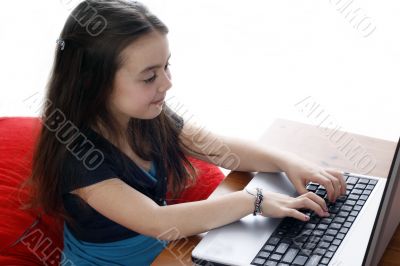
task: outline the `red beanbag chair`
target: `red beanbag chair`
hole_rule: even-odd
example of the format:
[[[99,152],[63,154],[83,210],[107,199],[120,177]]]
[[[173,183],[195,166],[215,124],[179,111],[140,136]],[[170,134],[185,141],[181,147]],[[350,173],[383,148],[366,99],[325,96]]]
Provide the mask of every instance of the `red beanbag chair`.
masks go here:
[[[0,229],[0,265],[59,265],[63,246],[62,220],[44,215],[38,220],[38,214],[31,211],[22,210],[20,206],[28,197],[27,189],[20,189],[20,185],[31,174],[33,147],[41,128],[40,119],[35,117],[2,117],[0,121],[0,217],[1,224]],[[196,184],[186,189],[182,194],[180,198],[168,204],[172,204],[205,199],[212,193],[225,176],[216,166],[192,157],[187,157],[199,171],[198,179]]]

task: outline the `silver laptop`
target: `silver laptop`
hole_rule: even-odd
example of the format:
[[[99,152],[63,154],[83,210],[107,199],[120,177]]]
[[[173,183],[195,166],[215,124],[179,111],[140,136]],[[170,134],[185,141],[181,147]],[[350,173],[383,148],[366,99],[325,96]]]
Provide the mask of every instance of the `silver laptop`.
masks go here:
[[[307,223],[288,217],[281,219],[249,215],[235,222],[209,231],[192,252],[192,261],[197,265],[335,265],[339,266],[350,265],[376,265],[379,261],[400,220],[398,212],[400,206],[399,173],[400,156],[398,143],[388,177],[380,177],[368,176],[352,173],[345,174],[348,189],[346,195],[338,198],[336,202],[328,205],[330,217],[320,217],[309,210],[300,211],[310,214],[311,218]],[[259,172],[245,188],[261,187],[265,190],[294,196],[298,195],[293,186],[284,173],[263,173]],[[326,190],[321,186],[314,183],[309,183],[306,189],[326,198]]]

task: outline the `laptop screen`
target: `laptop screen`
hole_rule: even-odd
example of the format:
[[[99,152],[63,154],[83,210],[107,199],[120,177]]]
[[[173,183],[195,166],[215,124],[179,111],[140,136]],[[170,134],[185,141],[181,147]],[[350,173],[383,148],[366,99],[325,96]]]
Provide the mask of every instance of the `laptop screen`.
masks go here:
[[[395,152],[384,191],[375,220],[374,224],[366,252],[364,258],[363,265],[377,265],[383,254],[400,221],[400,214],[398,211],[400,208],[400,185],[399,181],[400,177],[400,173],[399,169],[400,165],[400,153],[399,155],[400,138],[395,151]]]

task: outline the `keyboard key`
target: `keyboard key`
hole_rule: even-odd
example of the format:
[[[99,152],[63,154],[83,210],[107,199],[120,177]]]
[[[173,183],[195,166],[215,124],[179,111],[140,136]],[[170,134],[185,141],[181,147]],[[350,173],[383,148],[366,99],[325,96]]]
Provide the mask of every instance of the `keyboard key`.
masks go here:
[[[273,251],[275,248],[275,246],[271,245],[268,245],[264,246],[263,250],[266,251]]]
[[[351,211],[349,215],[352,216],[357,216],[359,212],[360,211],[354,211],[353,209],[352,213]]]
[[[262,251],[256,256],[264,258],[268,258],[270,254],[270,252]]]
[[[286,233],[286,231],[280,230],[279,230],[275,232],[274,235],[274,236],[280,238],[278,237],[283,237]]]
[[[314,229],[316,226],[316,224],[314,224],[310,223],[312,224],[308,223],[303,227],[306,229]]]
[[[346,182],[347,184],[351,184],[355,185],[357,183],[358,179],[359,178],[353,177],[349,177]]]
[[[286,238],[282,238],[281,243],[286,243],[290,245],[291,243],[292,245],[293,239],[289,238],[284,237]]]
[[[336,200],[336,202],[343,202],[348,198],[346,196],[343,195],[339,196]]]
[[[336,223],[332,223],[329,227],[331,229],[339,230],[341,228],[341,224]]]
[[[342,224],[343,223],[345,222],[345,218],[343,217],[336,217],[333,221],[333,222]]]
[[[314,230],[312,233],[313,236],[320,236],[324,235],[324,231],[320,230]]]
[[[347,211],[340,211],[337,215],[337,216],[342,217],[346,217],[346,219],[349,215],[349,212]]]
[[[269,244],[274,245],[274,246],[278,244],[280,240],[280,238],[276,237],[270,237],[268,241],[266,242]]]
[[[308,258],[308,257],[300,255],[298,255],[293,262],[294,265],[304,265],[306,262]]]
[[[274,260],[279,261],[282,257],[282,255],[278,254],[272,254],[269,258],[269,260]]]
[[[364,178],[360,178],[358,182],[360,184],[368,184],[369,183],[369,179]]]
[[[276,266],[277,264],[277,262],[276,261],[272,261],[268,260],[264,265],[265,266]]]
[[[341,208],[341,212],[342,211],[350,212],[353,208],[352,206],[345,205]]]
[[[302,236],[307,236],[312,235],[310,234],[314,231],[311,229],[303,229],[300,233],[299,235]]]
[[[309,259],[306,264],[306,266],[311,266],[318,265],[320,260],[321,260],[322,256],[318,255],[312,255]]]
[[[349,200],[346,200],[344,204],[347,205],[348,205],[352,206],[356,204],[356,202],[357,201],[353,200],[347,199]]]
[[[265,265],[263,264],[267,261],[265,259],[256,257],[253,261],[252,264],[259,265]]]
[[[360,211],[362,207],[361,205],[357,205],[355,206],[354,206],[353,210],[358,211]]]
[[[320,261],[321,264],[325,264],[325,265],[329,263],[330,259],[330,258],[325,257],[321,259],[323,260]]]
[[[322,239],[324,241],[329,242],[333,241],[334,237],[329,235],[324,235]]]
[[[351,222],[345,222],[343,225],[343,227],[348,228],[350,228],[352,224]]]
[[[369,180],[369,184],[374,185],[377,183],[377,180],[371,179]]]
[[[362,194],[363,192],[363,190],[357,189],[353,189],[351,193],[356,194]]]
[[[349,195],[347,199],[352,200],[357,200],[361,197],[360,196],[356,194],[353,194]]]
[[[345,234],[347,233],[349,229],[344,227],[340,229],[339,232]]]
[[[329,228],[326,232],[327,235],[336,236],[338,232],[337,230],[330,229]]]
[[[330,206],[329,209],[329,213],[338,213],[340,209],[339,207],[335,206]]]
[[[312,250],[303,248],[301,249],[300,250],[299,255],[307,256],[307,257],[311,256]]]
[[[357,205],[364,205],[365,204],[365,200],[358,200],[357,203]]]
[[[291,264],[292,262],[296,256],[299,251],[299,249],[290,248],[286,253],[283,258],[282,261],[282,262]]]
[[[368,195],[360,195],[359,199],[362,200],[367,200],[368,199]]]
[[[318,186],[319,185],[314,184],[310,184],[308,185],[307,185],[306,189],[310,191],[315,192],[317,190]]]
[[[313,254],[319,255],[323,256],[325,254],[326,250],[327,249],[320,248],[316,248],[313,252]]]
[[[323,237],[317,236],[312,235],[308,240],[309,244],[310,243],[318,244],[322,238]]]
[[[362,193],[362,194],[369,195],[371,194],[371,190],[364,190]]]
[[[331,243],[334,245],[335,245],[339,246],[341,242],[341,240],[337,239],[336,239]]]
[[[311,250],[315,248],[316,246],[316,244],[315,243],[307,242],[305,244],[304,242],[303,248],[309,250]]]
[[[347,219],[348,222],[354,222],[355,218],[354,216],[349,216]]]
[[[308,237],[309,236],[300,236],[298,237],[297,237],[293,239],[295,244],[296,243],[297,243],[301,245],[303,243],[305,243]]]
[[[329,251],[327,251],[325,255],[325,257],[332,258],[334,254],[333,252]]]
[[[374,185],[367,185],[366,188],[368,190],[372,190],[374,187]]]
[[[318,224],[317,229],[325,230],[329,227],[328,226],[327,224]]]
[[[332,221],[332,219],[330,218],[323,218],[323,220],[322,218],[320,222],[326,224],[330,224]]]
[[[342,202],[337,202],[336,200],[335,205],[336,206],[340,208],[344,203]]]
[[[289,244],[285,243],[280,243],[278,247],[276,248],[275,252],[280,254],[284,254],[289,247]]]
[[[354,188],[363,190],[364,189],[366,188],[366,185],[364,184],[356,184]]]
[[[327,249],[330,251],[335,252],[336,251],[338,246],[334,245],[332,245]]]
[[[336,238],[342,240],[343,240],[343,239],[345,236],[345,234],[341,233],[340,233],[336,235]]]
[[[320,190],[318,190],[314,193],[321,197],[324,197],[326,195],[326,191]]]
[[[318,245],[319,248],[321,248],[327,249],[329,247],[330,243],[322,241],[322,243],[321,241]]]

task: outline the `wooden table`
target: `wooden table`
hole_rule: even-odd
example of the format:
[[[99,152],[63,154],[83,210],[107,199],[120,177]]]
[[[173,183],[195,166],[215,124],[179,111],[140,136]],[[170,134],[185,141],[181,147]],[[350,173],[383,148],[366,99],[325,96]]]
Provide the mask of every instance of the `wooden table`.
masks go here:
[[[374,176],[387,177],[396,147],[397,143],[344,132],[334,132],[330,130],[321,128],[316,125],[309,125],[282,119],[277,119],[270,127],[259,141],[260,145],[271,146],[293,152],[324,167],[332,167],[351,172],[367,174]],[[206,233],[181,239],[171,242],[159,256],[155,260],[152,265],[168,266],[177,265],[194,265],[191,261],[191,253],[193,249],[199,242]],[[221,195],[243,189],[256,173],[231,171],[210,197],[217,197]],[[389,244],[381,260],[380,265],[400,265],[400,226],[399,226]],[[347,146],[342,143],[349,143]]]

